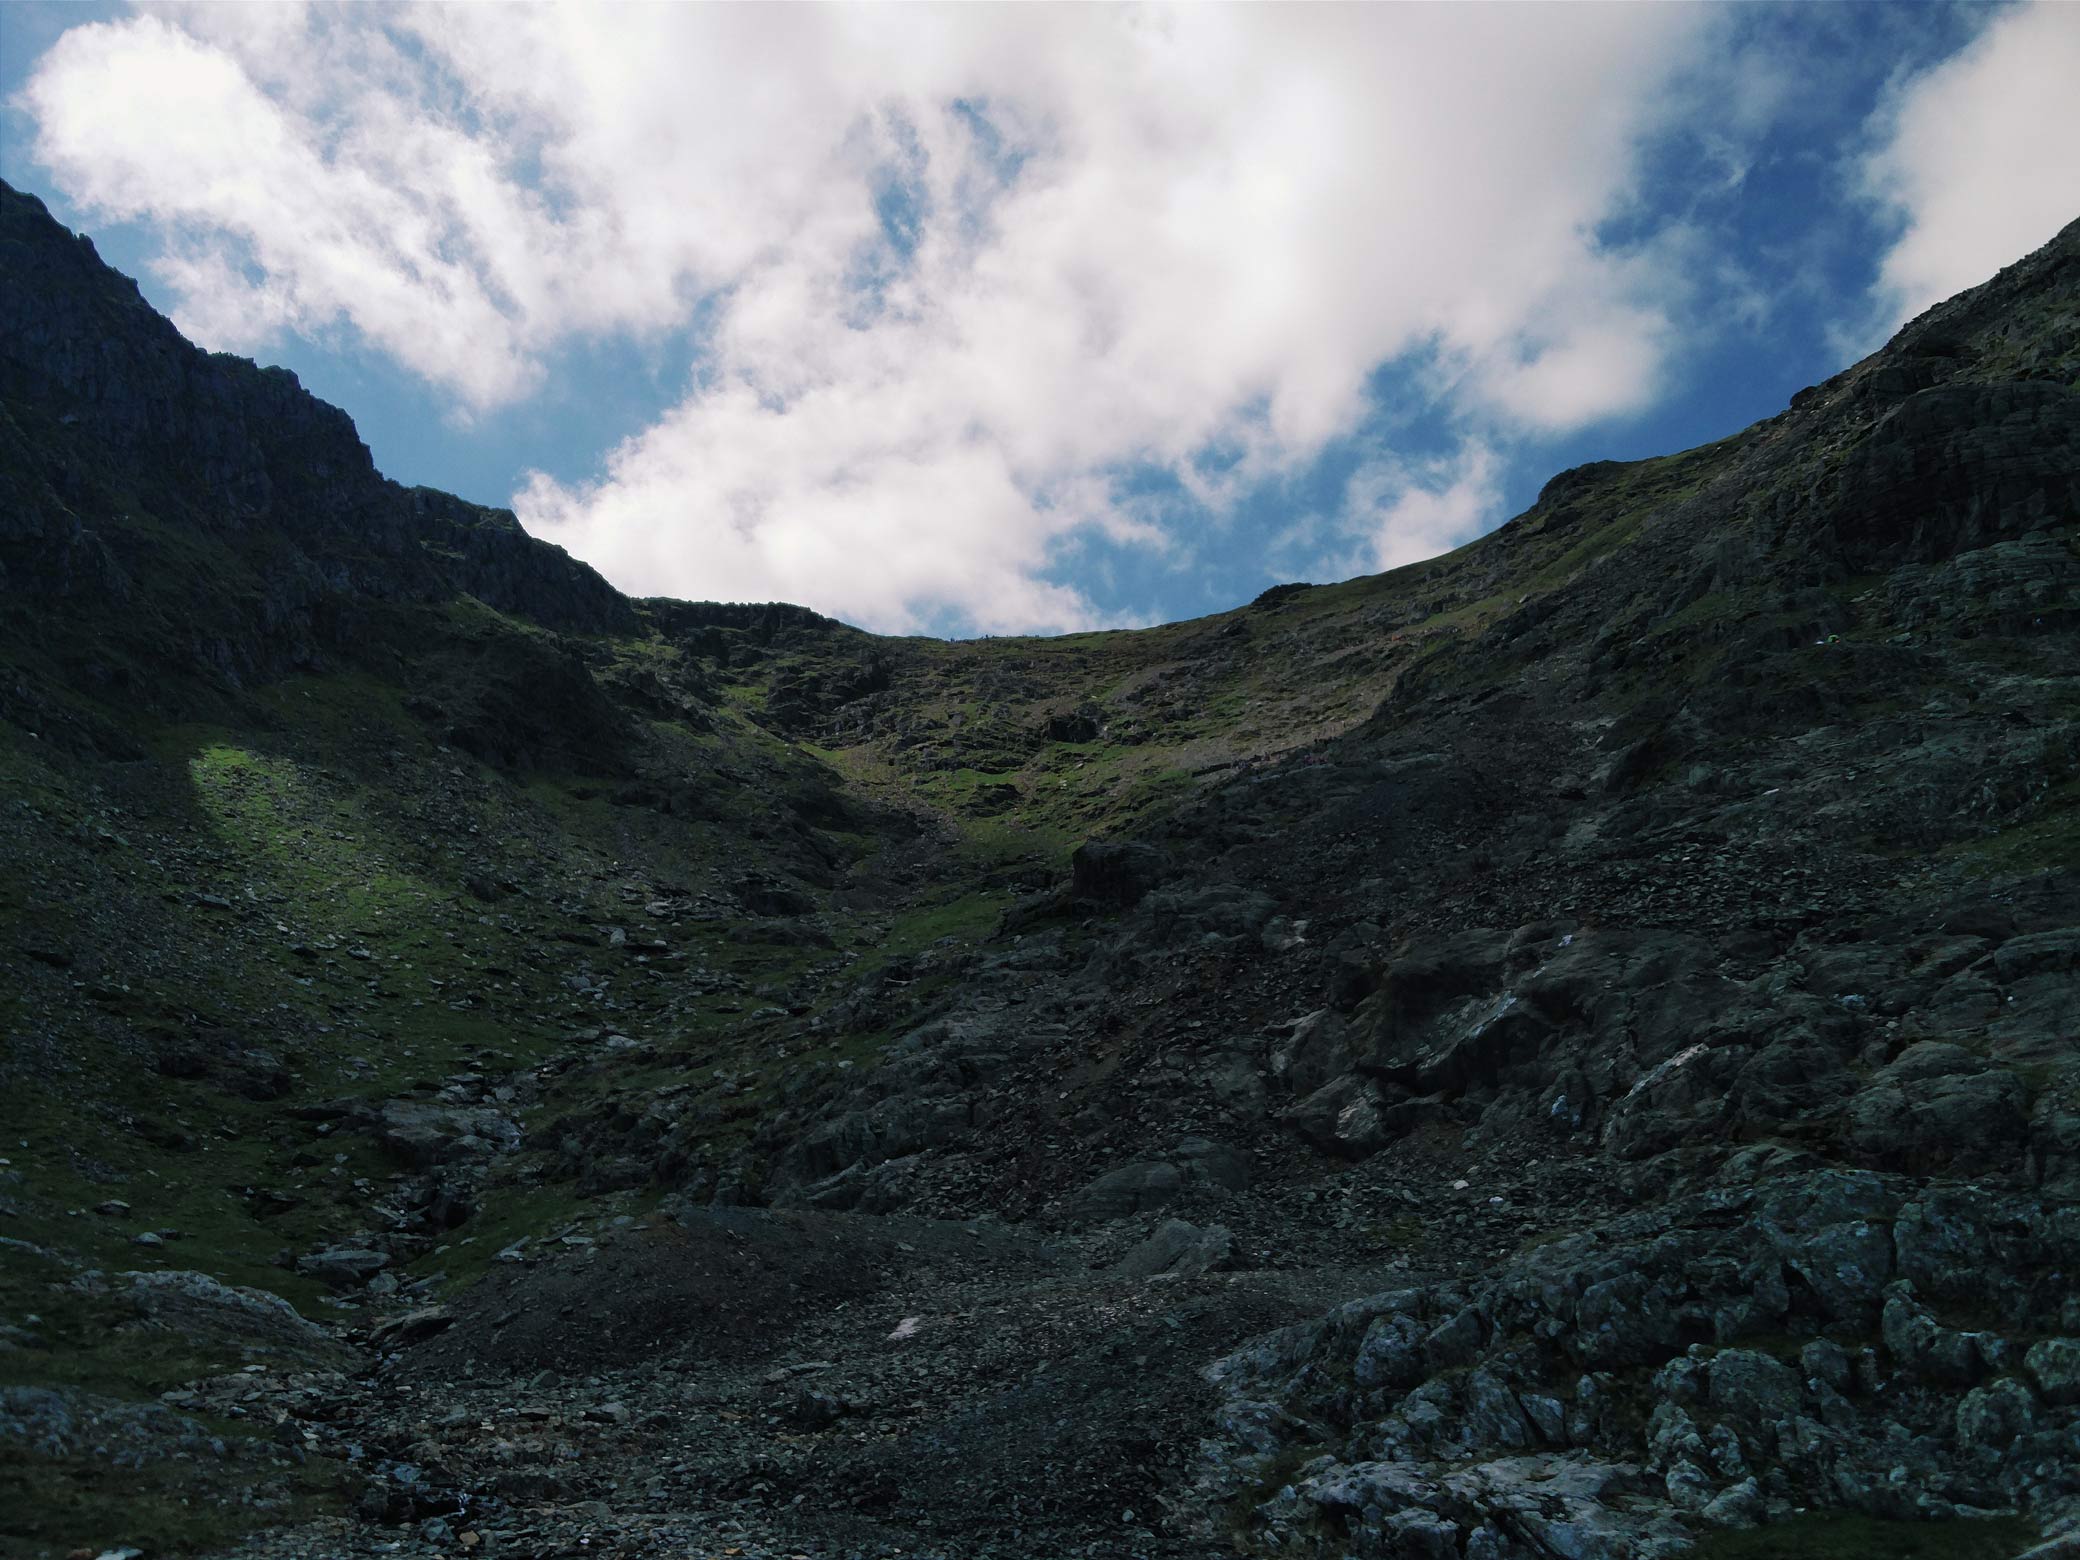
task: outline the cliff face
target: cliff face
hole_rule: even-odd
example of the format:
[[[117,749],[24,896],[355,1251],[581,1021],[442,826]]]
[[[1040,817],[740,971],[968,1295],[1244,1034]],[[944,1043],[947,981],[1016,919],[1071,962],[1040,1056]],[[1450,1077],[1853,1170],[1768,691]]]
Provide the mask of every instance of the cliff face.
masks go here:
[[[0,1361],[43,1394],[0,1396],[0,1450],[22,1435],[11,1540],[47,1552],[136,1540],[168,1484],[228,1515],[211,1533],[163,1528],[156,1548],[203,1548],[259,1510],[357,1515],[244,1553],[585,1549],[609,1524],[631,1545],[750,1553],[1433,1555],[1475,1560],[1908,1550],[2005,1556],[2080,1515],[2080,789],[2080,225],[1752,428],[1681,455],[1563,472],[1516,521],[1446,558],[1138,633],[958,644],[874,638],[795,606],[629,601],[502,513],[382,480],[346,420],[280,375],[195,351],[30,198],[6,192],[0,219],[0,764],[14,809],[0,847],[6,1166]],[[203,1408],[281,1427],[199,1470]],[[99,1444],[135,1450],[143,1482],[91,1519]],[[122,1399],[172,1389],[164,1424]]]
[[[363,602],[440,602],[465,593],[496,609],[556,629],[593,634],[627,630],[636,622],[631,606],[593,571],[524,533],[511,515],[424,490],[408,491],[380,477],[347,415],[305,393],[292,373],[193,348],[145,303],[132,282],[102,265],[90,241],[61,229],[34,197],[0,187],[0,390],[8,404],[9,519],[0,560],[11,593],[115,612],[136,594],[180,594],[216,632],[185,648],[212,669],[250,679],[302,664],[350,639]],[[160,580],[155,570],[186,565],[185,578]],[[170,546],[156,528],[178,529],[182,546]]]

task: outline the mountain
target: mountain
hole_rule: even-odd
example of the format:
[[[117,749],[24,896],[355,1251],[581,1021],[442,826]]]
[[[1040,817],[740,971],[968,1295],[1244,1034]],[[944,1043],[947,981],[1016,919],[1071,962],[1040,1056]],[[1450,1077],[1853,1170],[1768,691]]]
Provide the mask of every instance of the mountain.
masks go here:
[[[1755,427],[1681,455],[1563,472],[1509,525],[1441,559],[1146,631],[952,643],[875,637],[798,607],[632,600],[500,511],[383,480],[347,419],[281,372],[194,348],[32,197],[0,187],[0,1143],[0,1531],[9,1554],[991,1556],[2013,1556],[2080,1523],[2080,224]]]

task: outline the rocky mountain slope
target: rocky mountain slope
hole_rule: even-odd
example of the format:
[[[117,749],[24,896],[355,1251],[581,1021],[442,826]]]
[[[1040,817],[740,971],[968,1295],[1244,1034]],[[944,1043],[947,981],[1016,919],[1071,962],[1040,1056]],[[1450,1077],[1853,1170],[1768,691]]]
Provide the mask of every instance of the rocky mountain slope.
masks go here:
[[[1750,430],[1679,456],[1563,472],[1525,515],[1458,553],[1372,579],[1279,588],[1231,614],[1134,633],[956,643],[875,638],[798,608],[632,601],[500,512],[382,480],[347,420],[278,372],[194,349],[31,197],[0,188],[0,1158],[0,1537],[7,1554],[1292,1556],[2014,1555],[2080,1526],[2080,226]]]

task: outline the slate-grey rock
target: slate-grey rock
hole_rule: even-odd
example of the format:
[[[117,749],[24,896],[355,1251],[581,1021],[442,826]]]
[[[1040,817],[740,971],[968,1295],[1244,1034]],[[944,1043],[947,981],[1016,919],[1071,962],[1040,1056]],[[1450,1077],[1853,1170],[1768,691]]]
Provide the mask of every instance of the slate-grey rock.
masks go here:
[[[1160,1276],[1195,1278],[1229,1265],[1234,1253],[1234,1237],[1224,1226],[1198,1227],[1181,1220],[1167,1220],[1146,1240],[1132,1249],[1115,1266],[1120,1276],[1145,1279]]]
[[[1975,1336],[1943,1327],[1913,1296],[1909,1285],[1895,1284],[1885,1300],[1881,1322],[1882,1336],[1898,1367],[1911,1375],[1955,1386],[1970,1386],[1984,1369]]]
[[[424,1169],[464,1156],[482,1157],[513,1150],[519,1146],[521,1134],[517,1123],[495,1109],[451,1106],[443,1103],[399,1099],[381,1106],[378,1135],[383,1145],[404,1160]]]
[[[1996,1458],[2006,1455],[2017,1439],[2035,1429],[2040,1418],[2038,1405],[2028,1388],[2012,1378],[2000,1378],[1967,1392],[1956,1406],[1955,1429],[1959,1445],[1970,1452]]]
[[[2065,858],[2080,737],[2075,484],[2080,226],[1749,430],[1664,460],[1578,467],[1480,543],[1388,578],[1272,592],[1247,615],[1135,634],[957,644],[879,639],[789,606],[629,601],[497,512],[383,482],[347,420],[280,374],[194,350],[31,200],[0,190],[0,727],[21,770],[0,852],[25,914],[13,1079],[62,1092],[112,1143],[26,1142],[0,1196],[48,1245],[5,1244],[30,1287],[85,1278],[60,1201],[185,1180],[300,1244],[389,1262],[350,1296],[357,1369],[201,1375],[151,1412],[10,1396],[0,1436],[121,1458],[163,1442],[212,1509],[271,1520],[285,1486],[218,1470],[342,1455],[379,1481],[365,1525],[243,1540],[249,1560],[405,1546],[790,1554],[899,1529],[950,1553],[1209,1552],[1638,1560],[1797,1506],[1915,1521],[2010,1507],[2054,1524],[2080,1506],[2080,1426],[2059,1347],[2078,1330],[2080,886]],[[1251,1266],[1186,1283],[1124,1277],[1154,1210],[1232,1229]],[[9,1366],[38,1368],[71,1329],[23,1317]],[[1196,1261],[1199,1236],[1157,1232],[1128,1271]],[[123,1337],[154,1324],[121,1285],[91,1294]],[[1063,828],[1099,831],[1062,883],[1043,846]],[[188,1410],[261,1431],[216,1452]],[[161,738],[204,729],[225,749],[196,766]],[[131,1064],[158,1068],[149,1100],[106,1093]],[[987,934],[968,910],[1022,897]],[[801,1349],[816,1380],[766,1374]]]
[[[1403,1312],[1389,1312],[1374,1319],[1367,1328],[1352,1364],[1353,1380],[1359,1388],[1408,1388],[1420,1381],[1426,1372],[1423,1344],[1429,1328],[1414,1316]]]
[[[1383,1103],[1375,1083],[1349,1072],[1329,1082],[1287,1111],[1285,1118],[1300,1135],[1319,1150],[1352,1159],[1363,1159],[1385,1147],[1392,1138],[1383,1117]]]
[[[1235,1192],[1248,1186],[1248,1160],[1233,1149],[1212,1140],[1194,1138],[1179,1143],[1170,1159],[1139,1161],[1103,1173],[1065,1200],[1065,1210],[1072,1219],[1101,1222],[1167,1206],[1188,1195]]]
[[[1707,1523],[1720,1528],[1742,1529],[1760,1526],[1768,1516],[1768,1506],[1759,1483],[1753,1476],[1749,1476],[1719,1492],[1701,1508],[1699,1514]]]
[[[285,1299],[261,1289],[227,1285],[203,1273],[177,1270],[124,1273],[115,1278],[145,1321],[203,1343],[230,1345],[256,1354],[278,1354],[309,1361],[327,1360],[341,1351],[329,1332],[301,1316]]]
[[[390,1259],[387,1254],[365,1248],[333,1247],[310,1253],[298,1259],[296,1265],[298,1271],[319,1279],[332,1287],[345,1289],[359,1287],[389,1265]]]
[[[1735,1349],[1719,1352],[1710,1362],[1708,1401],[1714,1410],[1740,1422],[1769,1426],[1798,1408],[1801,1388],[1797,1374],[1779,1360],[1755,1350]]]
[[[2024,1366],[2046,1401],[2056,1405],[2080,1404],[2080,1338],[2044,1338],[2031,1345],[2024,1356]]]

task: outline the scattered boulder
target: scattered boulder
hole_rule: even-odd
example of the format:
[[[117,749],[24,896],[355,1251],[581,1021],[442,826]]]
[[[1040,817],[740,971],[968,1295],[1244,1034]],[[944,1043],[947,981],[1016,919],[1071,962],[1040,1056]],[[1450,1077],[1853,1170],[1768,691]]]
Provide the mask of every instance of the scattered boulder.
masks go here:
[[[2059,1337],[2045,1339],[2032,1345],[2024,1356],[2025,1367],[2048,1403],[2063,1406],[2080,1404],[2080,1338]]]
[[[1066,1200],[1064,1210],[1070,1218],[1087,1222],[1100,1222],[1166,1206],[1191,1193],[1235,1192],[1246,1189],[1249,1177],[1248,1162],[1238,1151],[1208,1139],[1188,1139],[1180,1143],[1170,1160],[1135,1162],[1102,1174]]]
[[[227,1285],[203,1273],[177,1270],[121,1273],[112,1283],[128,1286],[120,1292],[135,1305],[145,1323],[209,1343],[234,1346],[254,1354],[284,1356],[309,1362],[336,1356],[340,1347],[328,1331],[303,1317],[282,1297],[259,1289]]]
[[[363,1286],[391,1263],[388,1254],[363,1248],[335,1247],[320,1250],[299,1258],[296,1263],[297,1271],[319,1279],[334,1288],[347,1289]]]
[[[1392,1139],[1379,1089],[1373,1082],[1349,1072],[1329,1082],[1286,1111],[1284,1119],[1308,1142],[1323,1152],[1350,1159],[1363,1159],[1385,1147]]]
[[[1051,713],[1045,716],[1040,724],[1040,734],[1044,740],[1059,743],[1087,743],[1096,741],[1101,736],[1103,721],[1102,711],[1095,706],[1086,704],[1071,711]]]
[[[1116,1264],[1115,1271],[1124,1277],[1145,1279],[1158,1277],[1195,1278],[1227,1266],[1234,1255],[1234,1239],[1229,1229],[1218,1225],[1202,1228],[1181,1220],[1167,1220],[1146,1240],[1132,1250]]]
[[[407,1347],[439,1334],[454,1324],[456,1316],[443,1305],[419,1308],[386,1320],[370,1331],[369,1342],[372,1348],[387,1349]]]
[[[2042,1336],[2018,1361],[2003,1332],[1949,1328],[1934,1297],[1953,1294],[2038,1332],[2065,1312],[2034,1278],[2080,1261],[2080,1225],[2035,1213],[2031,1197],[1964,1190],[1910,1200],[1907,1183],[1858,1173],[1818,1170],[1756,1186],[1728,1184],[1517,1255],[1471,1281],[1383,1293],[1257,1340],[1206,1371],[1229,1405],[1203,1452],[1201,1487],[1213,1495],[1245,1489],[1295,1443],[1335,1448],[1255,1512],[1264,1532],[1298,1554],[1411,1553],[1390,1512],[1452,1525],[1440,1555],[1661,1557],[1688,1551],[1685,1523],[1741,1528],[1787,1516],[1792,1504],[1844,1507],[1897,1521],[1955,1517],[2006,1505],[2057,1512],[2080,1500],[2080,1338]],[[1510,1496],[1528,1457],[1605,1470],[1593,1483],[1553,1484],[1538,1527]],[[1617,1410],[1610,1386],[1621,1368],[1645,1391],[1644,1413]],[[1859,1335],[1877,1323],[1884,1347],[1850,1350],[1826,1335]],[[1792,1364],[1775,1344],[1789,1331],[1808,1335]]]
[[[521,1129],[511,1118],[492,1108],[455,1106],[440,1102],[397,1099],[381,1105],[376,1133],[384,1146],[401,1159],[419,1168],[428,1168],[464,1157],[486,1157],[518,1148],[521,1140]]]

